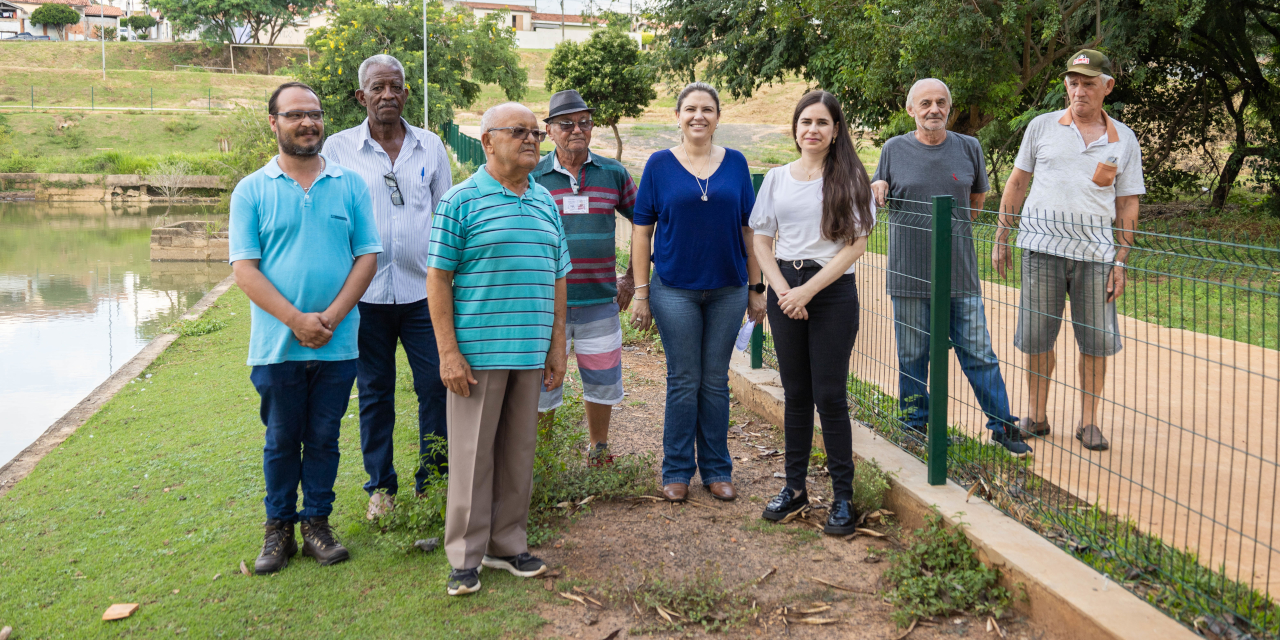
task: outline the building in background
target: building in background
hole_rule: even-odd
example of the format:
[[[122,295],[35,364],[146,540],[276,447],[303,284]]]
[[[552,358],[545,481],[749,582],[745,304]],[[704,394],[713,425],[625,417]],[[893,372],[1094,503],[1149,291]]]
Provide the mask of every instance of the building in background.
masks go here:
[[[492,13],[504,11],[509,12],[505,22],[508,27],[514,29],[518,48],[531,49],[551,49],[564,39],[582,43],[589,38],[593,30],[605,26],[604,20],[596,18],[585,18],[581,15],[539,12],[536,5],[460,1],[456,5],[471,11],[477,20]],[[629,33],[637,42],[641,42],[641,35],[637,30]]]

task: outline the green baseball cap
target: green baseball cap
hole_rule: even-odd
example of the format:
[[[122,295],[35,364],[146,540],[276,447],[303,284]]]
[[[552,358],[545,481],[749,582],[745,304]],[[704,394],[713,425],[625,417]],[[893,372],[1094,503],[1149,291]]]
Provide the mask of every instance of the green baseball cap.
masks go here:
[[[1068,66],[1063,75],[1067,73],[1077,73],[1091,77],[1095,77],[1104,74],[1111,75],[1112,70],[1110,61],[1105,55],[1098,51],[1089,49],[1083,49],[1072,55],[1068,60]]]

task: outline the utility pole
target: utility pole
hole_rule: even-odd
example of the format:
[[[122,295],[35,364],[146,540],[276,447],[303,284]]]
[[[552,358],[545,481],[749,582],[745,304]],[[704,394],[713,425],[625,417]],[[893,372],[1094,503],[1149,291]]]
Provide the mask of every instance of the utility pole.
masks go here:
[[[429,42],[427,23],[427,0],[423,0],[423,33],[424,37],[423,50],[423,77],[422,81],[423,87],[424,111],[424,123],[423,128],[429,130],[428,73],[428,40]]]
[[[99,27],[102,55],[102,73],[104,82],[106,81],[105,56],[105,24],[103,24],[103,20],[104,10],[103,5],[99,5],[100,9],[100,23]]]
[[[564,0],[560,0],[561,18],[561,29],[562,43],[565,38],[565,25],[564,4]]]

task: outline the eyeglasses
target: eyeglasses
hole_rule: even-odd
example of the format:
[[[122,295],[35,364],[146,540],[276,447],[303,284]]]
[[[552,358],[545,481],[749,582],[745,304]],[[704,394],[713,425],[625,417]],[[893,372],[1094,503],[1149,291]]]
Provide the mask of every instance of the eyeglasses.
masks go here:
[[[304,117],[317,122],[321,122],[324,112],[323,110],[316,110],[314,111],[294,111],[282,112],[270,114],[283,119],[288,122],[293,123],[300,122]]]
[[[396,177],[392,171],[383,176],[385,185],[392,189],[391,198],[393,205],[400,206],[404,204],[401,192],[400,191]]]
[[[535,141],[540,143],[546,138],[547,134],[544,130],[532,129],[521,126],[512,127],[492,128],[487,130],[487,132],[498,131],[511,131],[510,135],[515,139],[522,140],[531,134]]]
[[[564,121],[550,123],[558,126],[562,132],[572,132],[575,126],[579,127],[584,133],[591,131],[594,125],[593,121],[591,119],[587,119],[580,122]]]

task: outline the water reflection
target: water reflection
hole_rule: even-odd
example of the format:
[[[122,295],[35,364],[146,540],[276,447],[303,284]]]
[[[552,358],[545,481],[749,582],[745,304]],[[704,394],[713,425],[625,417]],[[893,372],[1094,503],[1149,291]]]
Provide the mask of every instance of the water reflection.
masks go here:
[[[150,228],[184,219],[214,219],[204,207],[116,207],[95,203],[0,203],[0,465],[8,461],[200,298],[230,272],[229,265],[217,263],[150,263],[149,258]]]

